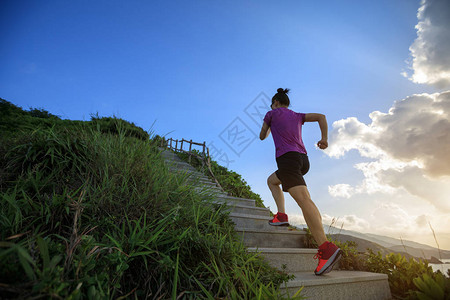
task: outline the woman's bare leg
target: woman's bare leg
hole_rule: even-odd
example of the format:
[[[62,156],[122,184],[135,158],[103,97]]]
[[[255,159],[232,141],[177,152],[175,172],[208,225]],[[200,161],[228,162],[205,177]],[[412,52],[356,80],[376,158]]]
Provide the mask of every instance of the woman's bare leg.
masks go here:
[[[311,199],[309,192],[306,186],[296,186],[289,189],[288,191],[298,204],[303,212],[303,215],[312,235],[316,242],[319,246],[328,240],[327,239],[323,229],[322,218],[318,209],[314,203]]]
[[[267,180],[267,183],[277,206],[278,212],[283,213],[285,213],[285,200],[283,192],[281,188],[280,187],[281,182],[276,175],[275,171],[274,173],[269,176]]]

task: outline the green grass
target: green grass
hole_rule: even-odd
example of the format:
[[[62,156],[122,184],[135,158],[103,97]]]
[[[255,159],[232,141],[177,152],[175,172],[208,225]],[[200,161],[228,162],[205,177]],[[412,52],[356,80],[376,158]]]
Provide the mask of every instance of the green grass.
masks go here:
[[[26,112],[2,99],[0,106],[1,118],[0,157],[0,294],[7,298],[119,299],[276,299],[283,299],[283,284],[290,276],[272,268],[256,254],[248,253],[243,245],[236,239],[233,226],[224,207],[213,203],[211,195],[195,192],[188,183],[185,176],[169,172],[154,141],[145,137],[144,131],[121,119],[93,117],[91,122],[64,121],[42,110]]]

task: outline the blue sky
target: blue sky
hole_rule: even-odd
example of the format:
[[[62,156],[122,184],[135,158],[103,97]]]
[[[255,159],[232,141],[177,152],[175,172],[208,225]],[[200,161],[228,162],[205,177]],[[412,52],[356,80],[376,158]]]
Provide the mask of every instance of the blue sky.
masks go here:
[[[291,88],[291,109],[301,112],[319,112],[327,115],[331,135],[334,122],[354,117],[362,124],[371,124],[369,114],[375,111],[388,112],[399,101],[415,94],[443,92],[445,88],[403,76],[401,72],[411,72],[413,57],[410,48],[418,36],[417,32],[419,1],[230,1],[226,2],[208,1],[2,1],[0,12],[0,97],[24,108],[43,108],[63,118],[89,121],[91,113],[106,116],[115,115],[161,135],[176,138],[184,138],[213,145],[232,162],[225,165],[241,174],[272,210],[277,210],[264,181],[276,168],[272,138],[263,142],[256,140],[249,130],[258,134],[261,126],[246,113],[246,109],[271,98],[278,87]],[[357,146],[351,149],[326,153],[313,147],[321,136],[317,124],[307,124],[304,129],[304,139],[312,166],[306,179],[313,197],[327,222],[332,217],[345,219],[344,228],[379,233],[373,208],[393,205],[415,220],[423,216],[418,212],[404,208],[404,204],[413,200],[419,202],[424,199],[410,193],[397,199],[381,192],[362,191],[348,195],[330,192],[330,187],[342,184],[356,187],[368,177],[354,166],[359,163],[374,162],[374,157],[363,156]],[[228,130],[236,124],[247,130],[248,142],[235,153],[226,143]],[[302,222],[299,209],[291,198],[287,197],[287,210],[293,221]],[[404,226],[386,234],[396,237],[418,238]],[[445,245],[450,249],[450,233],[443,227],[437,229]],[[417,241],[429,243],[430,231],[423,231],[423,238]],[[342,145],[343,137],[335,132],[335,145]],[[432,222],[433,211],[429,211],[424,218]]]

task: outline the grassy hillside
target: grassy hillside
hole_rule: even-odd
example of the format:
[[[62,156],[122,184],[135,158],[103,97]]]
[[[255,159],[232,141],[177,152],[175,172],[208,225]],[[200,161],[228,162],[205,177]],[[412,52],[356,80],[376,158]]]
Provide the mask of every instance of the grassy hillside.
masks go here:
[[[63,120],[41,109],[23,110],[1,98],[0,106],[0,294],[5,298],[123,299],[127,298],[142,299],[207,299],[229,297],[233,299],[282,299],[279,285],[287,280],[288,276],[275,270],[256,255],[247,253],[243,245],[235,240],[233,227],[223,206],[213,204],[209,195],[196,193],[188,184],[186,178],[168,171],[157,147],[147,132],[124,120],[94,117],[88,122]]]

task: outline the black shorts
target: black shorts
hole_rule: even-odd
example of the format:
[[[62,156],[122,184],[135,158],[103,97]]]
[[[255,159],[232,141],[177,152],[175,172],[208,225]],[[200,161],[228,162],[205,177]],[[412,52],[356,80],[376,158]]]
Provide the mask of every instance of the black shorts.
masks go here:
[[[305,154],[297,152],[287,152],[281,156],[276,159],[278,169],[275,173],[281,182],[283,191],[286,192],[292,187],[302,185],[306,186],[306,183],[303,177],[308,171],[310,166],[308,156]]]

